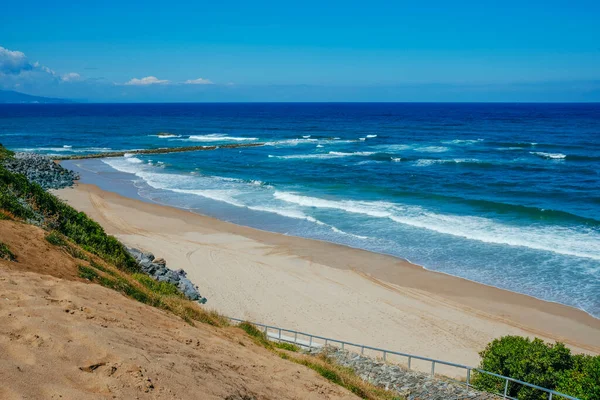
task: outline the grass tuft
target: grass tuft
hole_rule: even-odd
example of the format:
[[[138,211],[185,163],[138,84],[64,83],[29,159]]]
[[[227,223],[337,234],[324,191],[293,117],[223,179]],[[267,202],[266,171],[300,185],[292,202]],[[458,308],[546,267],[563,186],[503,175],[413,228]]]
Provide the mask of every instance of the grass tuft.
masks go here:
[[[0,259],[3,259],[9,261],[16,262],[17,260],[16,256],[12,253],[6,244],[2,242],[0,242]]]
[[[292,343],[284,342],[275,342],[274,341],[273,346],[279,349],[280,349],[293,352],[298,352],[300,351],[300,347]]]
[[[50,243],[56,246],[62,247],[68,254],[75,258],[80,259],[85,261],[89,261],[89,257],[77,246],[69,241],[66,237],[55,231],[54,231],[46,236],[46,240]]]
[[[78,273],[81,278],[91,281],[98,280],[99,276],[93,269],[79,264],[78,269]]]
[[[155,280],[151,277],[145,274],[141,273],[133,273],[132,277],[153,292],[163,295],[170,296],[176,296],[183,297],[183,295],[174,284],[167,282],[160,282]]]

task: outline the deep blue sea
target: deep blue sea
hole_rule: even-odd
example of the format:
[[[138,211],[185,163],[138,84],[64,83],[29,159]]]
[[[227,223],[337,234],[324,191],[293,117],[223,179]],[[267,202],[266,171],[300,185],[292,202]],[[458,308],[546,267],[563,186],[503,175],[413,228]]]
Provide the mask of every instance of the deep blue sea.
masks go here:
[[[67,164],[83,170],[84,181],[98,183],[105,188],[123,192],[127,186],[145,199],[188,209],[235,223],[287,234],[326,240],[405,258],[426,268],[580,308],[600,318],[600,104],[302,104],[128,104],[0,105],[0,142],[11,149],[56,154],[69,154],[177,146],[267,142],[263,147],[79,161]],[[158,137],[159,132],[170,132],[171,137]]]

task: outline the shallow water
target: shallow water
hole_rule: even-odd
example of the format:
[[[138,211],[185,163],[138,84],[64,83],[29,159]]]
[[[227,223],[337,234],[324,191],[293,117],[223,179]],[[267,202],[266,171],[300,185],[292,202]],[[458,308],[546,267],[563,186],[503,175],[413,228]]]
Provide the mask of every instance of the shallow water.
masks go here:
[[[265,147],[126,157],[75,163],[89,170],[85,176],[109,187],[119,181],[119,189],[132,188],[144,198],[189,209],[237,223],[288,234],[323,239],[401,257],[435,270],[584,309],[600,317],[600,104],[203,104],[77,105],[22,105],[0,106],[0,142],[10,148],[38,151],[50,154],[65,154],[206,144],[266,142]],[[159,137],[158,132],[169,132],[173,136]]]

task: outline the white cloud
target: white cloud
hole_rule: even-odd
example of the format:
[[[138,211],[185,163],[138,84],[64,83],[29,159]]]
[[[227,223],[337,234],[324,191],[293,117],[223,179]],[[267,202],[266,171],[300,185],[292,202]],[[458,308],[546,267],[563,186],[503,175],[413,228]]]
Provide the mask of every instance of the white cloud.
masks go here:
[[[209,85],[214,83],[208,79],[201,78],[197,78],[198,79],[189,80],[187,80],[183,83],[185,84],[198,85]]]
[[[166,84],[171,82],[167,80],[161,80],[153,76],[149,76],[140,79],[136,78],[134,78],[124,84],[125,85],[138,85],[136,86],[143,85],[162,84]]]
[[[12,51],[0,46],[0,73],[11,74],[18,74],[24,71],[28,71],[34,69],[35,65],[32,65],[28,60],[24,53],[19,51]]]
[[[63,75],[62,74],[61,80],[65,82],[68,82],[79,81],[81,78],[80,74],[74,72],[70,72]]]

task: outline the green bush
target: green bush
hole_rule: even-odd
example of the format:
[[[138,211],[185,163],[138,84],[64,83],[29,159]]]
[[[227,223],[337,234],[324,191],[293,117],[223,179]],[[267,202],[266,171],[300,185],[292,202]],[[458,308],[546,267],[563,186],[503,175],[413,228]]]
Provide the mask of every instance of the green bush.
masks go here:
[[[101,226],[82,212],[78,212],[36,184],[28,181],[24,175],[11,173],[0,165],[0,209],[7,211],[13,216],[26,220],[43,220],[48,228],[52,229],[67,237],[88,251],[101,257],[106,261],[115,265],[121,269],[132,272],[140,271],[138,265],[118,240],[106,234]]]
[[[10,151],[0,144],[0,161],[4,159],[5,158],[13,157],[14,156],[14,152]]]
[[[65,246],[66,242],[63,237],[59,233],[55,232],[51,232],[44,238],[51,244],[57,246]]]
[[[600,399],[600,356],[593,357],[588,355],[576,355],[572,357],[574,365],[572,369],[563,373],[559,379],[555,390],[562,393],[568,394],[583,400],[587,400]]]
[[[600,357],[574,355],[561,343],[549,344],[537,338],[532,340],[517,336],[505,336],[490,343],[480,354],[482,360],[479,368],[483,370],[506,376],[583,399],[597,399],[600,392]],[[508,386],[508,396],[523,400],[548,399],[548,393],[518,384],[510,382]],[[495,393],[503,393],[505,381],[487,374],[475,373],[473,383],[476,388]]]

